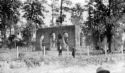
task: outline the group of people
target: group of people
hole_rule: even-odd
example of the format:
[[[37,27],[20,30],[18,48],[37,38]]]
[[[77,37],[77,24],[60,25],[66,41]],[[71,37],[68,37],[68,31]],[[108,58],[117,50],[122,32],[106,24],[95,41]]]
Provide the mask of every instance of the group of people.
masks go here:
[[[60,33],[58,36],[57,43],[58,53],[59,51],[59,56],[63,55],[62,54],[62,48],[65,48],[67,51],[68,53],[69,49],[69,44],[68,40],[69,42],[68,37],[68,33],[64,33],[64,34],[63,38]],[[72,55],[75,59],[75,48],[72,48]]]
[[[60,34],[58,34],[57,39],[55,33],[50,34],[53,36],[51,36],[52,38],[50,44],[51,47],[55,47],[56,44],[56,46],[60,57],[62,54],[63,49],[64,49],[68,50],[66,51],[69,52],[69,46],[70,48],[69,43],[68,37],[69,39],[68,34],[69,33],[64,33],[63,36]],[[41,47],[43,47],[43,43],[42,43],[44,39],[44,38],[43,34],[40,39],[41,41],[40,40],[41,44],[40,43]],[[75,48],[72,48],[72,56],[75,57]]]

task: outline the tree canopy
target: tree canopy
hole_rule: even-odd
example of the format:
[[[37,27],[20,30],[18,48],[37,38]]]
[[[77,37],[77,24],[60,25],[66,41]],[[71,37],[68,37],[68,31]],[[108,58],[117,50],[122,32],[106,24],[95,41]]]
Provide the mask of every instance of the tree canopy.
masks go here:
[[[19,14],[20,16],[18,8],[19,9],[21,5],[21,2],[18,0],[0,0],[0,18],[1,20],[0,29],[5,29],[5,27],[10,27],[12,23],[17,23],[18,19],[19,21]]]
[[[86,28],[85,26],[84,32],[85,30],[87,34],[89,33],[92,35],[88,35],[93,37],[93,41],[97,42],[96,43],[96,45],[98,45],[97,43],[103,41],[103,40],[106,36],[107,40],[108,45],[109,43],[108,47],[110,51],[111,49],[111,45],[113,37],[114,36],[116,32],[114,30],[118,28],[119,26],[119,24],[117,23],[124,13],[125,7],[124,2],[125,4],[124,0],[109,0],[108,4],[109,3],[107,6],[103,3],[103,1],[101,0],[91,0],[88,5],[87,8],[88,6],[88,14],[89,14],[87,22],[85,22]]]
[[[33,1],[26,1],[28,2],[24,3],[24,5],[23,9],[25,13],[24,13],[23,17],[27,19],[26,20],[33,22],[36,26],[37,24],[37,27],[40,27],[42,23],[43,25],[44,23],[43,18],[44,20],[44,14],[42,13],[46,11],[45,8],[39,0],[35,0]]]

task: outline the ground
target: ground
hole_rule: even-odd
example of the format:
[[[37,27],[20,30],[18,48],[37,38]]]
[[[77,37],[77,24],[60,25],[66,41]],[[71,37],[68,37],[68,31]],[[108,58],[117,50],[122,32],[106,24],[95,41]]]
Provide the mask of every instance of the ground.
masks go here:
[[[64,55],[59,57],[51,54],[49,54],[45,56],[43,56],[42,52],[32,52],[20,53],[23,55],[17,59],[16,56],[16,51],[6,52],[2,52],[1,50],[0,61],[0,73],[96,73],[97,68],[100,67],[101,67],[108,70],[112,73],[124,73],[125,65],[125,55],[123,54],[116,54],[100,55],[89,55],[91,56],[83,55],[77,55],[76,58],[74,58],[70,55]]]

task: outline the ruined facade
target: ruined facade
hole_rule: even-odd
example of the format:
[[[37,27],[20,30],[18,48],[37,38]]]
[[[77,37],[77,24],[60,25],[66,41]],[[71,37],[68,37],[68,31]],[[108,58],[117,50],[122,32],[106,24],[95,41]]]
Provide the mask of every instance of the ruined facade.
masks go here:
[[[41,36],[44,36],[44,39],[42,41],[42,46],[45,46],[46,49],[51,50],[57,50],[57,41],[58,35],[61,35],[63,39],[65,35],[66,37],[67,35],[68,39],[68,43],[69,49],[70,49],[74,48],[78,50],[82,48],[84,45],[84,43],[81,35],[83,35],[81,29],[79,25],[68,25],[66,26],[58,26],[54,27],[42,28],[38,30],[37,29],[36,36],[36,50],[41,50],[42,48],[40,44],[41,43],[40,40]],[[67,34],[64,35],[65,32]],[[64,47],[64,43],[62,43],[63,45]],[[66,49],[64,48],[63,48],[64,50]]]

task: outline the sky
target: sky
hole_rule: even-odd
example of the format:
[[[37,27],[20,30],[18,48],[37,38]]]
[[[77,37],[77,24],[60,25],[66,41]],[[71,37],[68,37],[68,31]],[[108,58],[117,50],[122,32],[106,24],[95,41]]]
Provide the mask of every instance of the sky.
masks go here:
[[[47,6],[45,6],[48,11],[49,9],[49,13],[45,13],[44,16],[45,14],[45,20],[44,18],[45,25],[48,25],[46,26],[50,25],[51,22],[50,22],[52,18],[52,14],[51,16],[52,12],[52,8],[46,5]],[[67,12],[62,12],[67,15],[66,16],[66,17],[64,22],[62,23],[69,25],[73,24],[71,22],[70,16],[71,18],[71,13]],[[87,2],[89,0],[69,0],[73,3],[72,6],[73,6],[77,3],[79,3],[84,6]],[[84,17],[83,15],[83,20],[86,20],[87,16],[87,12],[85,12],[83,13]],[[25,22],[24,23],[26,22],[24,18],[21,18],[21,23]],[[47,0],[49,5],[50,4],[53,2],[51,0]],[[22,0],[20,1],[25,2],[27,0]],[[60,0],[59,1],[59,3],[60,3]],[[59,5],[60,5],[60,4],[59,4]]]

